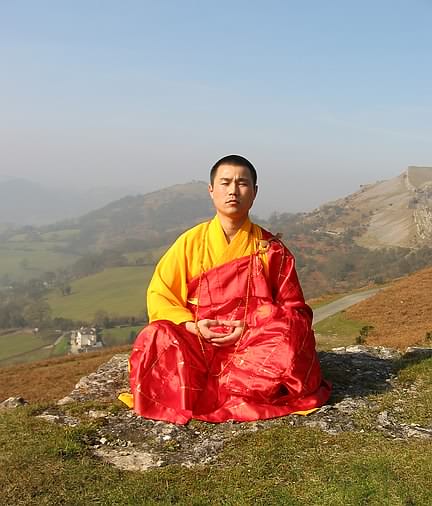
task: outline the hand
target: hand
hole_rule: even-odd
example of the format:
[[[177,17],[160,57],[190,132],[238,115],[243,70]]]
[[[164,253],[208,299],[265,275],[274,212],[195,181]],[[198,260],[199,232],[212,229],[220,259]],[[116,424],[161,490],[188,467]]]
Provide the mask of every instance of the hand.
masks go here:
[[[186,330],[198,336],[197,327],[202,338],[218,347],[223,346],[228,346],[237,342],[242,334],[244,323],[239,320],[217,320],[205,319],[199,320],[196,324],[193,322],[185,322]],[[217,326],[223,326],[228,327],[229,332],[225,333],[216,332],[210,329]]]
[[[226,334],[220,334],[219,333],[217,337],[213,337],[210,341],[214,346],[218,347],[222,347],[229,346],[235,344],[239,340],[242,335],[245,324],[242,320],[236,320],[234,321],[218,321],[222,324],[230,328],[230,332]]]

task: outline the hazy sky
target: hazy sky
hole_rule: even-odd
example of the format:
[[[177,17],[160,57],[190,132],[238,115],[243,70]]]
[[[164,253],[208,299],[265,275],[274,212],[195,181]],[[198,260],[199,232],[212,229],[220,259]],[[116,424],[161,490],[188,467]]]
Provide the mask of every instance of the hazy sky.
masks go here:
[[[0,0],[0,174],[23,177],[54,185],[120,185],[150,191],[171,184],[207,178],[209,167],[220,157],[231,152],[245,155],[256,165],[259,173],[260,195],[254,212],[264,215],[273,209],[281,211],[305,210],[356,190],[360,184],[396,176],[409,165],[432,165],[432,0],[256,1],[168,1],[88,1]]]

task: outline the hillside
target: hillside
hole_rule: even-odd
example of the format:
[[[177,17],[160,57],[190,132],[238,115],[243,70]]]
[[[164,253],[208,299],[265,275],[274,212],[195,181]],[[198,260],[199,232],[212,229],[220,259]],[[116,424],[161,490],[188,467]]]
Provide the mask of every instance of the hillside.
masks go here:
[[[332,292],[345,292],[353,289],[389,281],[432,265],[432,167],[409,167],[402,175],[389,180],[362,186],[359,191],[339,200],[327,203],[309,213],[287,214],[272,214],[267,225],[272,231],[282,233],[283,240],[296,256],[299,274],[306,296],[313,297]]]
[[[314,224],[316,228],[329,234],[340,235],[350,232],[358,245],[370,248],[397,247],[416,247],[432,245],[432,167],[420,167],[410,166],[406,171],[396,178],[371,184],[363,185],[360,190],[344,198],[325,204],[313,212],[304,216],[304,222]]]
[[[143,195],[128,196],[82,216],[71,223],[58,224],[40,229],[40,232],[60,232],[66,228],[78,230],[68,241],[68,248],[72,250],[86,250],[119,249],[123,252],[140,250],[157,247],[169,243],[181,232],[187,228],[212,216],[214,212],[207,190],[207,184],[203,182],[192,182],[185,184],[179,184],[157,191]]]
[[[99,308],[114,314],[132,315],[144,312],[144,304],[137,308],[137,301],[143,300],[151,268],[158,259],[162,251],[185,229],[214,215],[205,182],[192,182],[184,185],[177,185],[144,195],[128,196],[75,219],[42,227],[25,227],[19,230],[4,232],[0,237],[0,286],[10,290],[14,282],[30,282],[38,277],[52,292],[48,299],[53,315],[88,321]],[[432,169],[425,167],[409,167],[405,174],[391,180],[365,186],[358,192],[338,201],[326,204],[311,213],[275,214],[262,224],[275,233],[282,232],[284,241],[296,257],[298,273],[307,299],[327,293],[342,293],[353,289],[382,283],[432,265],[432,244],[428,234],[428,218]],[[139,266],[146,272],[144,277],[124,276],[128,269]],[[65,283],[70,285],[72,293],[66,297],[59,295]],[[110,271],[116,279],[112,284],[105,278]],[[3,291],[3,298],[10,298],[12,292]],[[380,245],[373,237],[373,232],[381,239]],[[385,241],[394,243],[392,247],[387,247]],[[378,223],[384,224],[379,230]]]
[[[80,320],[92,322],[97,311],[102,310],[107,312],[111,315],[138,317],[141,321],[146,311],[146,291],[154,266],[126,267],[106,269],[99,273],[76,280],[71,283],[71,294],[63,297],[58,290],[53,290],[47,299],[55,316],[71,319],[76,321]]]
[[[375,328],[368,334],[367,343],[371,345],[389,346],[401,349],[418,344],[423,345],[427,344],[426,333],[432,333],[432,299],[431,295],[432,279],[432,268],[427,268],[393,283],[371,298],[349,308],[346,312],[347,319],[366,321]],[[432,340],[428,343],[432,345]]]
[[[113,249],[123,253],[138,253],[138,257],[151,255],[162,247],[172,242],[182,231],[212,216],[214,211],[207,190],[207,184],[202,182],[192,182],[174,186],[143,195],[128,196],[74,219],[40,227],[29,226],[13,229],[7,228],[0,232],[0,285],[7,285],[12,281],[24,281],[41,276],[48,271],[68,269],[74,262],[87,253]]]
[[[54,401],[68,394],[81,377],[95,370],[102,364],[107,361],[116,353],[129,350],[131,346],[115,347],[92,353],[87,353],[79,355],[53,358],[46,360],[0,368],[0,401],[11,396],[22,396],[30,402],[41,402]]]

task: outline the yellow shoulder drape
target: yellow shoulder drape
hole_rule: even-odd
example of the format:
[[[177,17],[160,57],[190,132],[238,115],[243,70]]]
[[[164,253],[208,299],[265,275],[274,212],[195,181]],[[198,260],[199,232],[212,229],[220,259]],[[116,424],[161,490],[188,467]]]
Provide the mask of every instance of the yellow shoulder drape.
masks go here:
[[[193,320],[193,316],[186,306],[187,302],[187,283],[196,276],[205,271],[236,259],[253,253],[262,237],[261,228],[252,224],[248,218],[229,244],[227,240],[219,220],[217,216],[209,222],[198,225],[181,235],[160,260],[156,268],[147,293],[147,306],[149,321],[168,320],[177,324]]]

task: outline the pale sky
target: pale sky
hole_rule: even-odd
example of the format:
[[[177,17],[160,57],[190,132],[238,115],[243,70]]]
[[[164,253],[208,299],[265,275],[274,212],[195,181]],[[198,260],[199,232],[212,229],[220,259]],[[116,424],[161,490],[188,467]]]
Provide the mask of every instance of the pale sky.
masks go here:
[[[0,175],[17,176],[50,185],[123,186],[149,191],[194,179],[207,180],[209,168],[220,156],[236,152],[249,158],[258,170],[260,191],[254,212],[263,216],[272,211],[302,211],[357,190],[359,185],[397,176],[409,165],[432,165],[432,0],[259,1],[249,0],[217,1],[96,1],[0,0]]]

